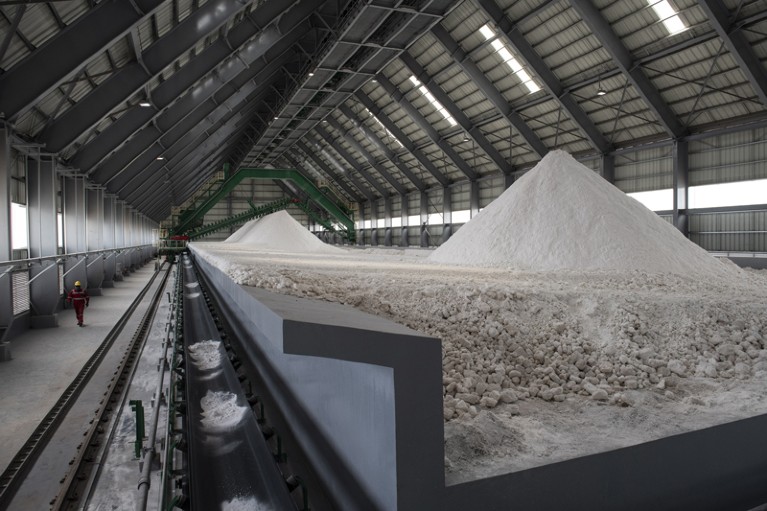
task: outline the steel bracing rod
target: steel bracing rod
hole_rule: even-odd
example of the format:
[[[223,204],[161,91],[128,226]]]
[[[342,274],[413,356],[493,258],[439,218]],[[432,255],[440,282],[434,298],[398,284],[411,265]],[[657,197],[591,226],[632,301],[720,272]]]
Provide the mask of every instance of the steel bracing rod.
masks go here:
[[[508,102],[493,84],[445,29],[440,24],[432,28],[432,34],[437,38],[454,60],[471,79],[478,88],[520,134],[526,142],[539,157],[543,157],[548,151],[545,145],[519,114],[510,106]]]
[[[359,164],[352,154],[339,145],[331,134],[321,125],[317,125],[315,128],[315,132],[345,160],[346,160],[351,167],[365,178],[379,193],[383,197],[390,195],[390,192],[384,187],[372,176],[364,169]]]
[[[409,52],[400,55],[400,59],[410,71],[429,91],[442,105],[465,131],[473,138],[502,174],[508,175],[515,171],[514,166],[504,158],[501,154],[465,114],[443,90]]]
[[[399,104],[408,115],[419,128],[424,131],[434,144],[438,146],[442,151],[453,163],[469,180],[473,180],[477,179],[478,175],[468,163],[460,156],[457,153],[448,142],[444,140],[419,111],[407,100],[402,92],[382,74],[375,75],[378,83],[395,102]]]
[[[365,94],[362,90],[358,90],[355,94],[355,98],[374,116],[381,122],[388,131],[392,133],[395,137],[426,169],[443,186],[447,186],[451,183],[447,178],[410,139],[383,111],[377,104]]]
[[[7,119],[15,120],[52,91],[68,77],[82,68],[95,56],[103,52],[123,36],[134,25],[140,22],[162,4],[164,0],[135,0],[128,2],[121,0],[107,0],[94,7],[0,77],[0,110]]]
[[[366,138],[370,141],[403,173],[415,186],[419,191],[423,191],[427,188],[423,181],[400,159],[398,155],[387,146],[374,131],[369,128],[350,108],[342,103],[339,108],[342,113],[353,123],[354,127],[361,130]]]
[[[725,4],[716,0],[698,0],[698,4],[706,14],[712,26],[723,42],[743,73],[747,78],[763,106],[767,106],[767,71],[760,59],[743,33],[737,26],[733,26],[730,20],[730,14]]]
[[[37,139],[45,144],[50,152],[58,152],[64,149],[107,116],[109,112],[143,88],[149,81],[186,52],[196,45],[200,39],[216,30],[249,5],[238,0],[220,0],[204,4],[167,33],[143,51],[140,62],[134,62],[123,67],[106,80],[46,128]],[[186,65],[183,72],[188,72]]]
[[[234,79],[221,87],[210,97],[202,98],[202,102],[190,108],[186,103],[186,96],[167,109],[163,114],[176,115],[177,109],[185,111],[185,115],[173,123],[158,122],[141,130],[117,153],[95,170],[91,176],[94,181],[109,184],[118,190],[128,181],[134,178],[153,160],[161,155],[168,159],[174,155],[173,148],[182,140],[189,139],[214,125],[217,121],[231,111],[242,108],[242,102],[253,92],[264,88],[266,83],[271,83],[281,64],[291,57],[282,45],[274,48],[276,55],[271,55],[257,66],[249,68]],[[285,44],[294,42],[291,37]],[[195,102],[197,98],[191,97],[190,101]]]
[[[407,194],[407,188],[398,181],[383,165],[378,163],[375,159],[351,134],[331,115],[327,119],[329,125],[347,142],[354,152],[358,154],[390,184],[399,194]],[[342,149],[339,144],[335,150]]]
[[[339,178],[335,173],[326,171],[326,166],[317,165],[322,173],[335,185],[341,188],[346,193],[349,200],[356,202],[362,201],[364,199],[358,193],[345,182]],[[306,161],[307,157],[301,156],[298,152],[296,156],[289,152],[285,152],[282,156],[287,159],[288,163],[292,166],[302,168],[302,160]],[[311,158],[316,165],[316,162],[311,154],[307,158]]]
[[[638,95],[643,99],[654,113],[666,132],[674,138],[681,138],[686,132],[673,111],[663,99],[657,89],[643,71],[636,63],[633,58],[620,39],[616,36],[608,22],[604,19],[599,10],[592,4],[592,0],[571,0],[571,4],[579,15],[614,61],[631,82]]]
[[[321,169],[345,190],[358,202],[362,202],[361,197],[349,186],[345,182],[340,175],[336,172],[319,157],[311,148],[311,144],[307,143],[302,139],[297,142],[295,146],[311,159],[313,163]],[[343,174],[356,188],[364,197],[371,201],[374,200],[374,196],[364,184],[359,181],[356,177],[348,173]]]
[[[119,178],[110,183],[108,187],[121,194],[129,196],[148,179],[159,172],[162,168],[172,169],[184,162],[190,160],[205,143],[208,138],[216,135],[227,123],[232,122],[246,113],[248,109],[258,102],[264,88],[253,85],[245,87],[222,103],[221,106],[203,120],[198,121],[198,125],[190,129],[171,145],[162,152],[157,147],[152,151],[147,151],[129,165]],[[164,154],[165,160],[156,160],[160,154]],[[268,83],[269,77],[263,77]]]
[[[12,22],[0,46],[0,66],[2,66],[3,60],[12,39],[17,30],[25,12],[26,12],[26,5],[21,5],[16,11]]]
[[[518,54],[533,70],[551,96],[557,100],[568,115],[582,131],[594,147],[601,153],[607,153],[612,149],[611,145],[583,110],[573,96],[567,93],[559,80],[517,27],[505,16],[504,12],[494,0],[478,0],[478,4],[505,35]],[[442,42],[441,32],[450,36],[442,27],[437,26],[433,31]],[[476,67],[470,59],[466,56],[464,61]],[[485,88],[476,83],[484,93]],[[459,50],[458,42],[453,41]],[[459,55],[453,53],[454,59]],[[487,97],[495,103],[494,99]],[[486,80],[486,76],[481,74]]]
[[[123,143],[127,138],[139,130],[154,131],[158,138],[185,119],[188,114],[211,99],[221,100],[219,91],[228,84],[235,89],[241,86],[247,75],[251,76],[270,60],[263,56],[277,46],[287,49],[287,41],[297,41],[298,35],[285,36],[295,27],[294,34],[298,29],[302,19],[294,15],[301,13],[301,9],[292,9],[288,14],[262,31],[257,39],[250,40],[260,32],[247,16],[229,31],[227,35],[206,48],[181,69],[158,86],[152,93],[153,108],[136,108],[113,123],[79,150],[69,164],[87,173],[113,151],[119,147],[118,153],[128,153],[121,161],[135,157],[138,150],[146,145],[135,148]],[[276,17],[277,12],[268,12],[267,7],[275,11],[275,3],[266,3],[255,12],[264,17],[258,21],[270,22],[270,16]],[[314,2],[305,2],[300,5],[314,6]],[[156,121],[156,126],[149,121]]]

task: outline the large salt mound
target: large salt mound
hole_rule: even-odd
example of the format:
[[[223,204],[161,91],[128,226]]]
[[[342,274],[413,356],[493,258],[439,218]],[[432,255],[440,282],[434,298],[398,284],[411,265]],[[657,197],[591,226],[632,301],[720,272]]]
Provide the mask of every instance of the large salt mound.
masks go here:
[[[463,265],[503,267],[536,270],[572,269],[581,270],[639,270],[651,273],[672,273],[691,276],[731,276],[736,270],[722,263],[685,237],[674,227],[634,199],[629,197],[591,170],[579,163],[566,152],[557,150],[547,154],[538,165],[523,176],[430,256],[432,262]]]
[[[288,212],[283,210],[247,223],[226,240],[226,242],[244,244],[263,250],[289,252],[328,253],[338,253],[343,251],[324,243],[296,221]]]

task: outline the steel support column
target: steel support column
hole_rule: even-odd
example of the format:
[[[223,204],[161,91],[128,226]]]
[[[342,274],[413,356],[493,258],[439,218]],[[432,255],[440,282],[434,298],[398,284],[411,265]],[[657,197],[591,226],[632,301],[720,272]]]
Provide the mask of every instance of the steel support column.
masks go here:
[[[688,142],[685,140],[677,140],[674,145],[673,164],[673,188],[674,192],[673,207],[673,223],[686,237],[689,235],[687,211],[688,207],[688,187],[689,161]]]
[[[11,163],[10,132],[8,126],[0,120],[0,225],[11,226],[10,214],[11,204]],[[12,287],[10,274],[6,274],[0,278],[0,342],[2,342],[6,333],[14,319],[12,303]],[[8,261],[12,259],[11,238],[10,228],[0,229],[0,261]],[[6,351],[0,351],[0,361],[7,358],[1,355]],[[0,273],[4,272],[8,268],[1,268]]]
[[[123,200],[115,199],[114,208],[114,244],[116,248],[121,248],[126,246],[126,238],[125,203]],[[127,258],[124,251],[122,251],[114,256],[115,264],[115,269],[114,280],[122,281],[126,272]]]
[[[378,231],[377,222],[378,220],[377,201],[368,203],[370,204],[371,232],[371,245],[376,246],[379,244],[378,239]]]
[[[97,188],[86,188],[86,220],[87,238],[86,243],[88,251],[98,251],[104,248],[103,241],[104,220],[103,209],[104,205],[103,194],[103,189]],[[87,264],[88,293],[92,296],[98,296],[102,295],[101,285],[104,279],[104,270],[103,257],[100,253],[89,258]]]
[[[408,216],[409,206],[408,199],[407,195],[401,195],[401,222],[400,241],[399,246],[404,247],[409,247],[409,235]]]
[[[105,193],[103,203],[103,220],[104,218],[102,238],[104,248],[116,248],[115,239],[115,211],[116,195]],[[104,272],[102,288],[109,288],[114,287],[114,279],[116,272],[116,254],[112,253],[108,253],[104,261]]]
[[[610,183],[613,184],[615,183],[615,159],[614,155],[610,154],[603,154],[601,158],[601,173],[602,177]]]
[[[385,227],[384,244],[386,246],[392,246],[392,206],[390,197],[384,197],[384,229]]]
[[[443,189],[443,231],[440,240],[440,244],[446,242],[452,235],[452,197],[451,190],[448,186]]]
[[[29,241],[29,257],[33,258],[57,255],[57,245],[56,170],[53,156],[41,155],[37,158],[28,157],[27,162],[27,206]],[[59,271],[55,259],[32,264],[30,270],[30,302],[32,313],[29,325],[34,328],[58,327],[57,311],[61,297],[59,290]]]
[[[428,196],[426,192],[420,192],[420,205],[419,212],[421,227],[420,246],[424,248],[430,246],[430,234],[428,230]]]
[[[357,233],[357,242],[358,246],[365,246],[364,235],[365,234],[364,225],[365,221],[364,206],[365,203],[359,201],[358,206],[358,217],[359,227]],[[372,200],[367,202],[368,204],[372,204]]]
[[[87,251],[85,180],[79,176],[68,176],[63,179],[62,197],[64,236],[64,253],[78,253]],[[81,281],[83,288],[88,288],[86,268],[87,261],[85,256],[66,258],[64,268],[65,272],[64,287],[66,291],[71,290],[74,286],[74,281]]]

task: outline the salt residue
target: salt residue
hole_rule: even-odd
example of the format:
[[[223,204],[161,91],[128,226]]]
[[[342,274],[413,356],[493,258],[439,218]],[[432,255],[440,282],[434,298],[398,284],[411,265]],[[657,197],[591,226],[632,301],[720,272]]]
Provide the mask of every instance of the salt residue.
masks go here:
[[[548,153],[539,164],[522,177],[432,254],[428,260],[439,263],[538,270],[568,269],[573,270],[638,270],[650,273],[675,273],[680,275],[708,277],[712,276],[731,277],[739,271],[723,264],[686,238],[674,227],[637,201],[629,197],[591,170],[579,163],[566,152],[557,150]]]
[[[213,392],[209,390],[205,396],[201,399],[200,403],[202,410],[202,417],[201,422],[204,430],[208,432],[224,432],[235,428],[244,418],[249,408],[237,405],[237,396],[233,393],[221,391]]]
[[[225,501],[221,507],[221,511],[251,511],[255,510],[260,511],[265,511],[273,509],[270,505],[266,504],[259,505],[259,504],[255,497],[237,497],[229,501]]]
[[[275,251],[330,254],[343,252],[342,250],[324,243],[302,226],[286,211],[280,211],[266,216],[255,222],[251,220],[226,240],[226,242],[234,242],[251,246],[257,249]]]
[[[201,370],[208,370],[218,368],[221,364],[222,358],[220,348],[221,343],[219,341],[207,340],[190,345],[187,349],[195,365]]]

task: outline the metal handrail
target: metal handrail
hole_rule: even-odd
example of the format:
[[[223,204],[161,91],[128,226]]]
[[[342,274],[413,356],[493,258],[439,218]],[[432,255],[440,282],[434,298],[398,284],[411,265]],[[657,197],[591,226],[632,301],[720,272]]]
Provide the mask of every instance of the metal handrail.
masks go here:
[[[47,256],[6,261],[0,261],[0,268],[9,266],[14,267],[32,263],[63,258],[64,259],[73,257],[88,256],[93,254],[114,253],[120,253],[125,250],[129,252],[138,248],[149,247],[154,247],[154,244],[149,244],[137,245],[133,246],[112,248],[80,252],[76,252],[64,254],[59,254]]]

